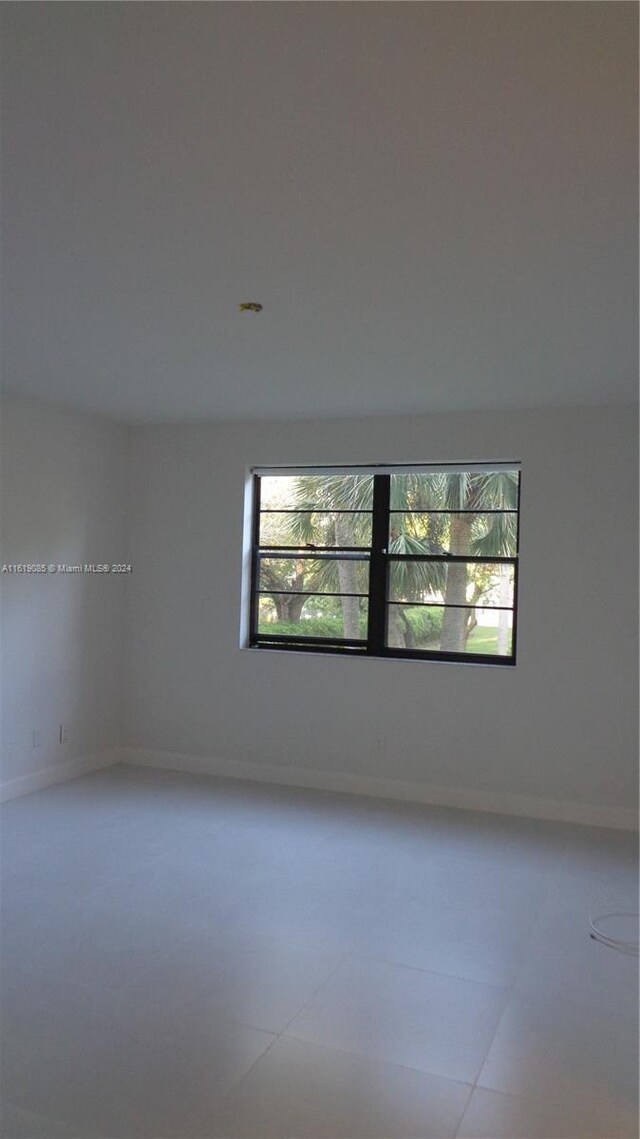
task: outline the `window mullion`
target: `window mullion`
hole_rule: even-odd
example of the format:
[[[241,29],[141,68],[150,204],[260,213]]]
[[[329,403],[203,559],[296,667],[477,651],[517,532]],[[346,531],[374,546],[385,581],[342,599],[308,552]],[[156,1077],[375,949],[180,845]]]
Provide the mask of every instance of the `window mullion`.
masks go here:
[[[261,481],[260,476],[256,474],[253,477],[253,511],[251,532],[251,590],[249,636],[249,644],[254,645],[257,639],[258,625],[259,590],[259,549],[260,527]]]
[[[375,475],[373,482],[372,542],[369,584],[369,615],[367,649],[368,653],[380,655],[384,648],[386,619],[387,568],[387,548],[389,531],[390,475]]]

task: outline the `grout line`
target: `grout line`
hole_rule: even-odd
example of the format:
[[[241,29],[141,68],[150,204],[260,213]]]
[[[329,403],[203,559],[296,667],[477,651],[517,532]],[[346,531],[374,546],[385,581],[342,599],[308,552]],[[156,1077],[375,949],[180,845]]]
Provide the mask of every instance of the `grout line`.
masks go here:
[[[345,1056],[350,1056],[371,1063],[394,1068],[459,1086],[468,1088],[470,1093],[474,1090],[474,1086],[470,1082],[427,1069],[417,1068],[384,1057],[373,1055],[367,1052],[355,1051],[332,1044],[293,1035],[288,1035],[286,1039]]]
[[[464,1107],[454,1133],[451,1139],[458,1139],[459,1133],[468,1111],[475,1088],[472,1085],[469,1089],[469,1093]]]
[[[329,982],[335,973],[349,957],[351,953],[342,954],[321,983],[316,987],[310,997],[302,1003],[280,1032],[274,1034],[274,1038],[267,1047],[233,1087],[227,1090],[220,1100],[221,1106],[234,1093],[239,1089],[257,1065],[277,1042],[283,1038],[289,1026],[303,1010]],[[253,1027],[248,1025],[245,1027]]]
[[[335,974],[352,956],[352,951],[346,951],[329,971],[329,973],[308,998],[299,1007],[283,1028],[278,1035],[279,1038],[285,1035],[292,1022],[313,1002],[318,995],[330,982],[333,978]]]
[[[494,982],[482,981],[456,973],[452,974],[437,970],[408,964],[402,961],[379,957],[367,953],[363,953],[358,950],[354,950],[351,955],[362,961],[369,961],[393,967],[433,976],[443,977],[448,979],[461,981],[468,984],[509,992],[513,989],[515,982]]]
[[[479,1078],[503,1020],[513,996],[516,982],[514,981],[512,985],[508,988],[504,1005],[496,1022],[496,1026],[492,1034],[488,1045],[484,1053],[473,1081],[473,1090],[477,1087]]]

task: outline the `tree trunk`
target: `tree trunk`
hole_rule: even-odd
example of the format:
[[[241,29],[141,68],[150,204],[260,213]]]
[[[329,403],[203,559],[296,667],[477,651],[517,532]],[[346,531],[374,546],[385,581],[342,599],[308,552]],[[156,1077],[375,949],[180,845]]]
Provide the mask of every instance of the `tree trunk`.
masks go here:
[[[510,631],[509,621],[510,613],[505,609],[499,610],[498,625],[498,638],[497,651],[499,655],[508,655]],[[510,601],[509,574],[510,566],[501,563],[500,571],[499,604],[502,606],[508,606]]]
[[[405,624],[403,620],[398,606],[390,605],[388,610],[387,643],[389,647],[396,648],[406,648]]]
[[[289,594],[280,591],[286,585],[297,591],[302,590],[304,586],[304,566],[299,562],[295,565],[294,579],[287,582],[281,580],[278,575],[267,567],[263,567],[261,576],[264,580],[264,585],[269,587],[278,592],[272,592],[270,596],[276,609],[277,619],[280,622],[297,623],[300,619],[302,610],[307,598],[297,593]]]
[[[444,601],[447,606],[460,606],[456,608],[445,608],[440,646],[442,651],[455,652],[465,652],[469,632],[468,625],[470,610],[464,606],[467,599],[467,564],[454,562],[447,565],[447,581]],[[449,549],[451,554],[467,554],[470,550],[472,515],[453,515],[451,521]]]
[[[404,627],[404,643],[407,648],[415,648],[415,636],[409,620],[404,610],[401,610],[401,616]]]
[[[343,596],[341,601],[344,629],[344,637],[348,639],[360,639],[359,623],[360,611],[359,598]],[[344,594],[358,593],[357,572],[357,567],[359,563],[353,560],[341,560],[337,562],[340,592]],[[341,546],[356,546],[352,516],[345,514],[336,514],[335,523],[336,545]]]
[[[306,597],[298,595],[272,594],[271,596],[276,608],[277,616],[278,621],[292,623],[296,623],[300,620],[302,609],[306,601]]]
[[[270,594],[271,598],[276,608],[277,619],[280,623],[288,620],[288,603],[289,599],[286,595],[278,594]]]

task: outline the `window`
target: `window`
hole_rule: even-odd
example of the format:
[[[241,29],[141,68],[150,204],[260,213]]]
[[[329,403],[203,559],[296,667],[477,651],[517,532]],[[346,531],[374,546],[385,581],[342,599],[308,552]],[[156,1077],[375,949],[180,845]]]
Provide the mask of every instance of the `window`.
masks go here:
[[[253,473],[250,645],[260,648],[501,664],[515,664],[520,477],[518,464],[352,468],[263,469]]]

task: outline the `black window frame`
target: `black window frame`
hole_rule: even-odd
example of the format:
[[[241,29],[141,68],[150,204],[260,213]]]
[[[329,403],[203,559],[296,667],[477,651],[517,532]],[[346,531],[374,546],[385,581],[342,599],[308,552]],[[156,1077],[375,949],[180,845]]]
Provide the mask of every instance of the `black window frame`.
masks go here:
[[[515,554],[486,556],[439,554],[401,554],[388,552],[388,539],[391,514],[390,493],[392,474],[407,474],[407,468],[400,465],[384,467],[384,472],[378,473],[368,467],[327,467],[321,471],[328,476],[335,473],[359,475],[364,473],[373,475],[372,529],[371,546],[351,547],[314,547],[312,551],[299,553],[300,547],[260,546],[261,489],[260,479],[271,475],[292,476],[320,472],[318,468],[265,468],[252,474],[251,563],[250,575],[249,648],[387,659],[403,659],[445,663],[486,664],[501,667],[515,667],[517,651],[519,557],[520,535],[521,468],[519,462],[494,464],[449,464],[450,471],[498,470],[518,471],[518,481],[516,507],[509,510],[439,510],[430,513],[462,514],[511,513],[516,515],[516,539]],[[513,566],[513,596],[512,619],[511,653],[507,655],[400,648],[385,645],[387,626],[387,606],[394,603],[389,597],[389,570],[392,562],[409,561],[479,564],[505,564]],[[296,551],[296,557],[316,558],[324,553],[337,560],[339,553],[367,556],[369,567],[368,612],[368,636],[363,642],[344,638],[304,637],[299,639],[287,634],[266,634],[258,631],[258,608],[260,595],[259,572],[261,552],[274,556],[280,551],[285,558],[287,550]],[[424,464],[418,469],[425,474],[446,469],[446,464]],[[287,590],[287,596],[297,591]]]

